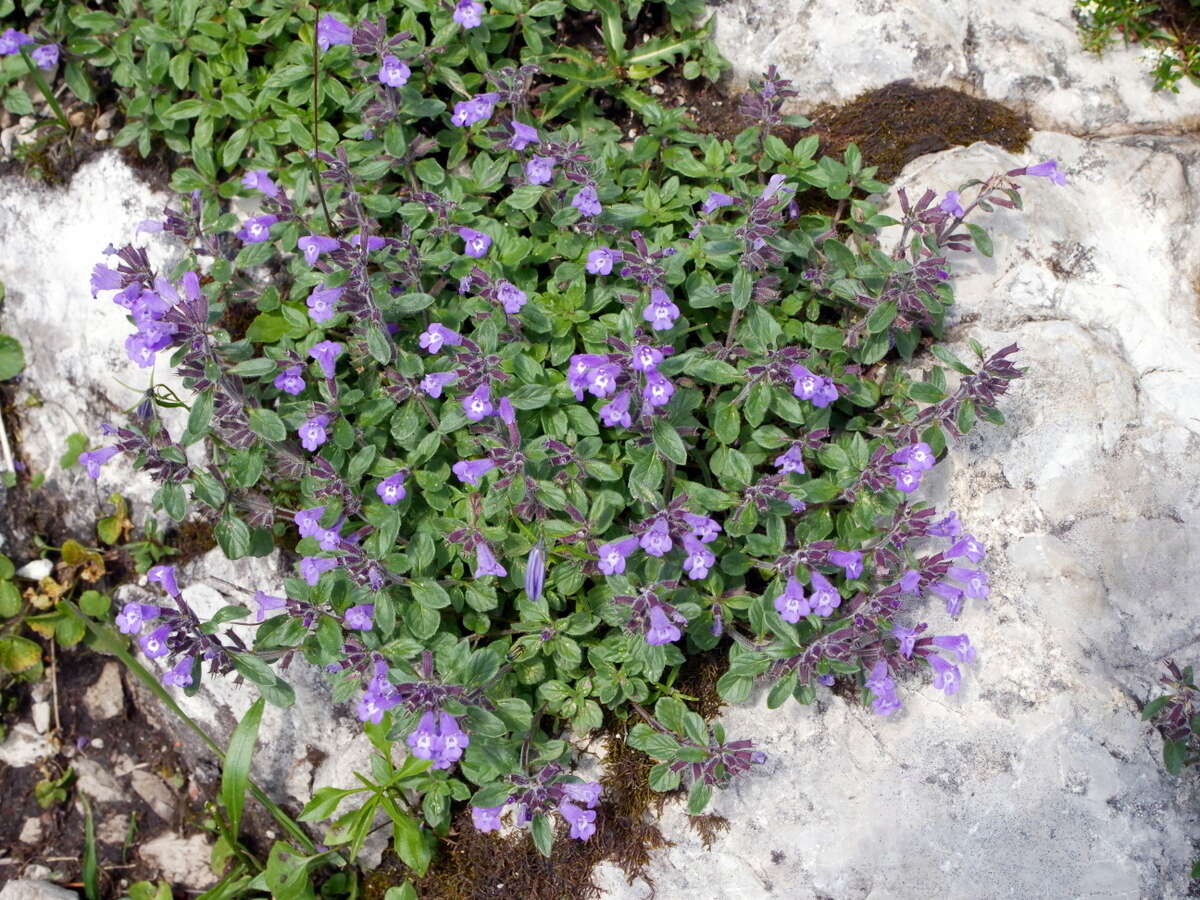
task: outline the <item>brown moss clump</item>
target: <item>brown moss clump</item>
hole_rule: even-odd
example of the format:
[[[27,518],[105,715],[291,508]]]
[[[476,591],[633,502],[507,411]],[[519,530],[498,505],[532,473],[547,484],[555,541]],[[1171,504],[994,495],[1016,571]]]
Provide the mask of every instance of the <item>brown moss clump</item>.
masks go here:
[[[730,824],[727,818],[718,814],[703,814],[688,817],[689,824],[699,836],[705,850],[709,850],[719,834],[729,830]]]
[[[947,87],[921,87],[910,80],[902,80],[862,94],[841,106],[823,105],[809,115],[822,142],[821,153],[838,157],[850,142],[858,145],[866,164],[880,167],[877,176],[882,181],[891,181],[909,161],[923,155],[983,140],[1014,152],[1024,149],[1030,134],[1029,119],[996,102],[978,98]]]
[[[651,790],[646,779],[654,761],[626,744],[623,733],[615,723],[604,736],[606,752],[602,799],[596,820],[597,833],[585,842],[569,839],[567,826],[559,821],[552,858],[543,858],[526,832],[505,838],[479,832],[472,823],[469,807],[459,812],[429,871],[418,880],[389,850],[380,866],[364,878],[364,900],[380,899],[388,888],[411,878],[422,900],[482,900],[520,897],[535,900],[590,900],[601,895],[592,878],[593,869],[603,861],[620,867],[630,882],[644,874],[653,850],[670,845],[649,815],[652,806],[658,814],[667,796]]]
[[[695,699],[688,701],[688,706],[708,721],[714,720],[725,705],[725,701],[717,691],[717,682],[728,669],[728,640],[724,640],[711,650],[689,656],[681,668],[675,687],[683,696]]]

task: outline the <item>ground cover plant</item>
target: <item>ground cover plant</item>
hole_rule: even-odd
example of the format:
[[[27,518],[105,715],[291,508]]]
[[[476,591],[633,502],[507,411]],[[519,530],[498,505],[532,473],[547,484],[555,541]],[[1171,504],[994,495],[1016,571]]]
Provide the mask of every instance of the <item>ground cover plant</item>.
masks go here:
[[[1178,93],[1180,82],[1186,78],[1194,82],[1200,77],[1200,2],[1196,0],[1164,0],[1157,2],[1142,0],[1080,0],[1075,4],[1084,47],[1100,55],[1119,38],[1126,44],[1136,43],[1147,47],[1154,56],[1152,69],[1155,89],[1167,89]]]
[[[768,705],[811,701],[823,684],[856,692],[881,716],[900,709],[897,678],[928,669],[937,687],[953,694],[974,651],[966,635],[933,635],[919,618],[930,599],[957,615],[965,600],[987,596],[982,547],[954,517],[911,498],[950,439],[985,421],[1003,422],[997,403],[1017,373],[1009,346],[965,364],[939,343],[952,296],[952,254],[991,250],[985,231],[966,221],[975,210],[1019,207],[1021,176],[1064,179],[1053,160],[913,198],[900,194],[900,219],[880,215],[874,196],[887,190],[852,146],[841,159],[817,158],[815,136],[789,146],[775,136],[792,89],[772,70],[741,102],[748,127],[730,141],[690,134],[677,115],[645,105],[646,132],[632,140],[608,121],[581,114],[568,123],[545,113],[572,74],[524,65],[500,46],[462,80],[467,96],[445,100],[433,66],[439,32],[399,17],[350,21],[326,13],[304,53],[316,55],[316,153],[235,154],[240,179],[183,181],[192,192],[141,230],[176,237],[187,252],[177,267],[156,271],[142,248],[128,244],[96,267],[91,290],[130,311],[129,356],[142,365],[176,367],[193,394],[182,399],[154,389],[80,461],[93,476],[124,450],[163,482],[156,503],[173,520],[205,515],[231,559],[283,550],[299,562],[281,597],[242,584],[244,594],[206,623],[195,617],[169,564],[149,570],[161,600],[125,604],[114,623],[160,665],[167,687],[195,692],[205,677],[237,674],[281,706],[292,701],[287,669],[304,661],[325,668],[381,753],[362,785],[319,791],[300,819],[331,822],[321,851],[291,828],[264,868],[234,852],[221,891],[259,890],[298,897],[319,864],[354,859],[379,813],[391,820],[395,851],[418,877],[453,827],[526,828],[543,854],[559,839],[594,840],[607,814],[601,785],[571,775],[580,740],[610,719],[627,724],[629,744],[654,759],[649,785],[660,792],[686,787],[690,812],[701,812],[715,789],[763,760],[750,735],[727,736],[677,681],[687,658],[716,649],[729,663],[717,689],[728,702],[747,701],[757,680],[770,683]],[[235,843],[255,718],[230,747],[225,831]],[[328,123],[318,100],[329,68],[356,73],[357,120]],[[488,12],[469,0],[447,10],[446,41],[457,42]],[[191,408],[185,433],[168,435],[157,409],[182,402]],[[240,189],[261,204],[254,216],[236,217],[220,200]],[[937,361],[921,381],[910,374],[927,348]],[[230,310],[253,307],[246,327],[231,328]]]
[[[1167,692],[1150,700],[1142,710],[1142,718],[1155,726],[1163,738],[1163,765],[1170,775],[1180,775],[1186,768],[1200,764],[1200,689],[1197,688],[1193,665],[1180,669],[1175,660],[1165,660],[1166,674],[1159,679]],[[1190,873],[1194,886],[1200,883],[1200,858],[1194,862]]]
[[[591,117],[605,98],[637,109],[658,106],[644,87],[669,64],[687,78],[715,78],[724,65],[707,36],[711,26],[694,22],[704,4],[691,0],[616,3],[612,0],[501,0],[484,8],[421,0],[335,0],[315,6],[260,0],[232,4],[210,0],[116,2],[101,10],[65,0],[0,0],[0,103],[14,115],[33,115],[39,93],[83,106],[116,104],[124,118],[112,141],[146,156],[164,146],[188,160],[175,166],[170,179],[177,190],[218,189],[249,154],[271,166],[296,165],[313,146],[313,101],[320,126],[319,142],[327,146],[357,123],[369,98],[349,47],[335,45],[325,57],[315,96],[309,47],[321,12],[349,20],[389,18],[397,31],[410,30],[427,46],[414,65],[422,70],[425,105],[466,97],[477,86],[461,73],[487,70],[490,60],[502,55],[522,65],[536,65],[559,80],[538,84],[541,119]],[[67,153],[79,135],[56,101],[55,118],[36,125],[43,139],[22,152],[30,159]],[[409,104],[405,115],[426,115],[430,110]]]

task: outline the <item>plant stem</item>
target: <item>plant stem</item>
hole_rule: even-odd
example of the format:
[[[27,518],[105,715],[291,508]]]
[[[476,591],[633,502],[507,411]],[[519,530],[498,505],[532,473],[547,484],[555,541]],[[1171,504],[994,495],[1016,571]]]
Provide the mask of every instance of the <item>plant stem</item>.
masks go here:
[[[320,2],[314,2],[314,28],[312,48],[312,122],[313,154],[319,149],[319,50],[317,43],[317,30],[319,26],[320,10]],[[334,235],[332,220],[325,198],[323,184],[316,161],[315,156],[306,155],[316,183],[317,192],[326,221],[328,233]]]

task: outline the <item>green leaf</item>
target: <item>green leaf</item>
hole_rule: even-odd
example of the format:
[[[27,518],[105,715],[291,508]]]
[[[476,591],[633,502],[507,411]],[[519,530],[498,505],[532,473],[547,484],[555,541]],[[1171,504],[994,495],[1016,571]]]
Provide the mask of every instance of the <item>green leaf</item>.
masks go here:
[[[367,328],[367,341],[368,351],[374,360],[382,365],[386,365],[391,361],[393,348],[391,340],[379,326],[373,323]]]
[[[271,410],[261,407],[252,407],[248,412],[249,427],[257,435],[268,441],[279,442],[283,441],[287,435],[286,426],[278,414]]]
[[[1143,710],[1141,717],[1143,721],[1148,721],[1158,714],[1172,699],[1170,696],[1161,696],[1147,704]]]
[[[249,781],[249,773],[265,702],[260,696],[252,705],[234,730],[224,760],[220,792],[221,801],[225,808],[229,821],[231,834],[237,837]]]
[[[6,334],[0,334],[0,381],[8,380],[19,374],[25,368],[25,361],[22,347],[16,339]]]
[[[965,224],[973,239],[976,249],[984,256],[990,258],[993,254],[993,247],[992,242],[988,234],[982,227],[972,224]]]
[[[423,608],[431,610],[438,610],[450,605],[451,599],[446,591],[436,582],[430,579],[422,579],[412,582],[409,586],[414,598]]]
[[[3,580],[0,584],[0,618],[10,618],[17,615],[20,611],[22,603],[20,593],[17,588],[11,581]]]
[[[39,644],[17,635],[0,635],[0,670],[15,674],[26,671],[40,662],[41,658],[41,650]]]
[[[252,546],[250,529],[242,519],[232,515],[227,515],[220,519],[214,529],[214,535],[218,543],[225,554],[230,560],[236,560],[250,555]]]
[[[534,844],[543,857],[550,858],[554,839],[554,833],[550,818],[546,815],[539,813],[534,817],[531,830]]]
[[[1182,769],[1187,755],[1187,746],[1185,742],[1172,740],[1164,741],[1163,754],[1164,765],[1169,774],[1178,775]]]
[[[653,432],[654,442],[658,451],[677,465],[684,465],[687,460],[687,450],[676,429],[664,418],[656,418]]]
[[[708,784],[703,781],[696,781],[692,786],[689,792],[688,801],[688,813],[691,815],[699,815],[707,805],[712,796],[712,789]]]
[[[94,618],[105,618],[111,606],[111,600],[108,595],[94,590],[87,590],[79,597],[79,607],[85,614]]]
[[[282,314],[271,312],[263,312],[256,316],[246,331],[246,339],[254,343],[275,343],[291,331],[291,326]]]
[[[175,482],[169,482],[162,485],[156,493],[155,497],[156,503],[160,505],[169,518],[176,522],[181,522],[187,514],[187,498],[182,484]],[[100,536],[109,544],[115,543],[118,534],[112,534],[112,540],[108,540],[104,534]],[[116,526],[119,534],[120,523],[118,520]]]
[[[418,876],[424,876],[434,855],[434,839],[432,833],[422,828],[413,817],[398,812],[392,816],[393,822],[394,849],[404,863],[414,870]]]

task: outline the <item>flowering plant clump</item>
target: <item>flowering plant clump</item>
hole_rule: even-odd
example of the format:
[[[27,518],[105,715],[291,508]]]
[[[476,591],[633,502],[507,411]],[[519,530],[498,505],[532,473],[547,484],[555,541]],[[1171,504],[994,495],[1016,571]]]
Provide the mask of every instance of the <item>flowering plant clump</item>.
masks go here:
[[[920,502],[914,494],[947,445],[981,419],[1000,424],[999,400],[1018,373],[1010,345],[967,365],[940,344],[924,382],[905,373],[923,335],[939,336],[951,299],[951,254],[991,250],[984,231],[964,221],[976,210],[1020,206],[1019,177],[1062,177],[1053,161],[911,198],[900,191],[900,220],[883,215],[869,197],[886,191],[852,146],[842,159],[814,159],[816,137],[789,147],[769,132],[786,82],[771,71],[747,107],[756,121],[731,142],[676,130],[670,142],[649,134],[618,147],[610,130],[546,129],[531,113],[530,70],[508,67],[487,73],[487,88],[449,108],[395,84],[412,39],[371,21],[355,27],[323,19],[317,40],[354,47],[375,92],[363,112],[424,151],[388,157],[403,186],[381,188],[354,173],[355,141],[316,155],[320,195],[283,187],[295,175],[249,168],[242,182],[262,208],[242,221],[193,194],[148,227],[179,238],[193,254],[170,273],[155,271],[143,250],[127,245],[96,266],[91,287],[130,311],[132,359],[175,368],[194,394],[185,433],[170,436],[151,402],[108,436],[162,482],[156,502],[176,522],[192,512],[214,519],[217,541],[232,559],[294,545],[294,572],[280,597],[243,585],[259,625],[248,648],[220,625],[250,615],[251,606],[233,605],[202,625],[191,614],[168,567],[155,570],[163,603],[122,609],[120,627],[170,667],[164,680],[195,691],[204,675],[235,671],[286,705],[288,663],[322,666],[379,747],[405,746],[410,758],[390,779],[423,798],[415,814],[383,796],[402,858],[420,871],[455,802],[470,804],[476,828],[493,831],[508,813],[548,855],[558,821],[571,838],[588,840],[605,816],[599,786],[571,775],[574,737],[601,728],[607,715],[632,724],[627,741],[658,761],[649,778],[656,791],[688,785],[690,812],[701,812],[713,790],[766,758],[751,742],[701,718],[672,685],[689,655],[715,650],[729,657],[717,689],[728,702],[745,702],[758,679],[770,682],[769,705],[811,701],[823,685],[853,683],[880,716],[900,710],[899,678],[927,670],[937,688],[953,695],[976,651],[965,634],[933,634],[920,616],[930,598],[956,617],[967,601],[987,597],[984,548],[953,515]],[[253,302],[259,312],[243,337],[225,330],[222,314],[232,302]],[[328,817],[352,790],[318,792],[304,817]],[[338,819],[329,841],[362,842],[354,811]],[[97,475],[110,450],[87,455]],[[460,3],[454,15],[471,22],[478,12]]]

